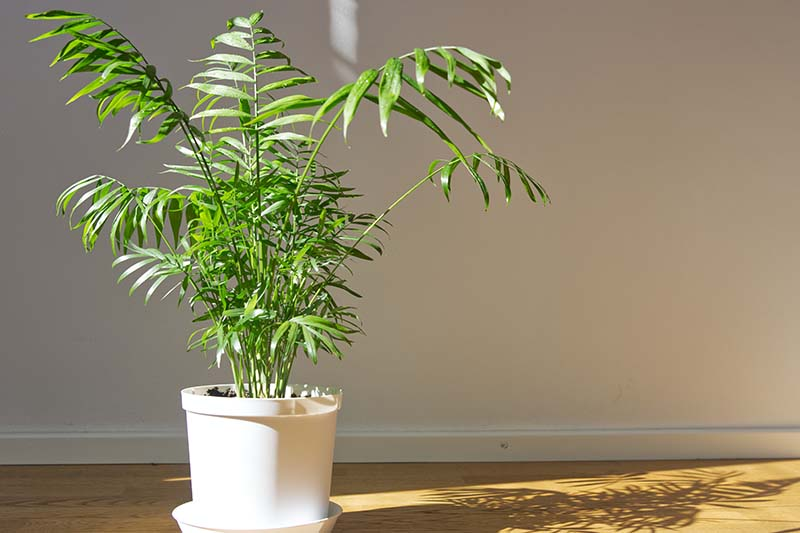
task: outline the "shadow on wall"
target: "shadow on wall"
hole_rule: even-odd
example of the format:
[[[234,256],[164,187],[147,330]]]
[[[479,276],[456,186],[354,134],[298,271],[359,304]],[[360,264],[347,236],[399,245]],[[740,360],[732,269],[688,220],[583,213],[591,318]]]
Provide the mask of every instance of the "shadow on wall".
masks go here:
[[[424,498],[425,503],[413,506],[345,513],[336,531],[371,532],[394,530],[428,532],[507,532],[593,533],[610,531],[651,533],[667,530],[676,530],[695,524],[702,509],[744,509],[756,504],[766,502],[799,482],[800,478],[792,478],[750,482],[738,480],[742,473],[737,471],[718,472],[699,469],[676,474],[662,476],[642,473],[621,474],[560,482],[569,486],[562,490],[541,490],[526,488],[460,488],[433,490]],[[778,533],[800,532],[800,528],[791,528],[773,532]]]

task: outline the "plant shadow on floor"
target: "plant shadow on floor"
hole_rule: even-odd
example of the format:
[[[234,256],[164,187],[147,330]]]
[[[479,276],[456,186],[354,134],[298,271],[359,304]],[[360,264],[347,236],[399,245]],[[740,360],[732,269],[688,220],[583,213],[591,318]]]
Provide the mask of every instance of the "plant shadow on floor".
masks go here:
[[[698,469],[684,472],[657,474],[631,473],[565,481],[564,491],[526,488],[471,487],[433,490],[424,497],[419,505],[349,513],[344,514],[337,532],[357,531],[476,532],[502,532],[595,533],[609,531],[650,533],[667,530],[679,530],[696,522],[702,509],[745,509],[755,504],[767,502],[800,481],[800,477],[762,481],[743,481],[739,471],[722,472]]]

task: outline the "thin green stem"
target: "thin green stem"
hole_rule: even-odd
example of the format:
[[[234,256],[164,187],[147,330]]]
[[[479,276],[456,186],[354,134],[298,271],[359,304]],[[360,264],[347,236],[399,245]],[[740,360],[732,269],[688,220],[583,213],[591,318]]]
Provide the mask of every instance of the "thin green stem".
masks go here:
[[[334,266],[330,270],[327,277],[318,286],[310,301],[311,303],[315,302],[321,291],[333,277],[336,271],[351,254],[352,252],[370,232],[373,229],[398,205],[416,191],[420,187],[443,169],[444,165],[429,173],[423,178],[406,191],[391,204],[366,228],[361,233],[357,239],[345,252]]]
[[[334,128],[336,123],[343,113],[344,111],[344,105],[341,105],[338,111],[329,124],[316,144],[312,152],[298,181],[295,191],[295,196],[298,194],[303,183],[307,176],[313,162],[315,162],[317,156],[322,146],[331,132]]]

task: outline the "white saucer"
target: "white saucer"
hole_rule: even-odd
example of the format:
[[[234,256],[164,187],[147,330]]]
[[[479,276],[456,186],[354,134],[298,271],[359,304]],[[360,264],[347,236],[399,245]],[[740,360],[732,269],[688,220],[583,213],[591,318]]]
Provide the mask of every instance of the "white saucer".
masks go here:
[[[173,518],[178,522],[182,533],[309,533],[330,533],[333,529],[336,522],[343,511],[339,505],[333,502],[329,503],[328,517],[309,523],[291,526],[272,528],[244,529],[238,528],[219,528],[216,524],[212,526],[199,524],[197,509],[193,507],[194,503],[190,501],[175,508],[172,513]]]

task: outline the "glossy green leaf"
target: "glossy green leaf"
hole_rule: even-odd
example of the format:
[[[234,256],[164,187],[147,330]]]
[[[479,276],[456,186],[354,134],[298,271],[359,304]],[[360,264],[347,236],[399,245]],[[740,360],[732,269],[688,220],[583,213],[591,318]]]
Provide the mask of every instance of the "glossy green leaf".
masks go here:
[[[316,99],[303,95],[292,95],[278,99],[259,109],[259,115],[247,123],[246,125],[257,123],[280,113],[294,109],[313,107],[318,105],[323,101],[320,99]]]
[[[490,198],[486,184],[479,172],[479,168],[481,163],[481,154],[473,154],[471,164],[467,166],[467,168],[477,185],[478,185],[483,197],[485,210],[488,210],[490,202]]]
[[[169,202],[167,209],[167,214],[171,229],[174,243],[177,244],[180,239],[181,224],[183,217],[183,204],[181,200],[173,197]]]
[[[348,126],[352,121],[359,104],[361,100],[377,78],[379,73],[374,69],[370,69],[361,73],[359,77],[353,85],[347,97],[344,105],[343,120],[343,135],[346,140]]]
[[[46,20],[69,19],[92,17],[90,15],[83,13],[60,10],[51,10],[43,12],[27,14],[25,18],[33,20]]]
[[[128,267],[118,278],[117,283],[119,283],[130,275],[144,267],[153,263],[157,259],[150,257],[148,257]],[[141,255],[136,256],[141,258]]]
[[[143,121],[146,116],[146,112],[140,111],[133,114],[129,122],[128,132],[126,137],[122,145],[117,149],[120,150],[126,146],[130,141],[138,130]]]
[[[216,43],[220,43],[237,48],[251,51],[253,50],[253,46],[250,41],[250,35],[246,33],[238,31],[232,31],[230,32],[224,33],[217,36],[211,41],[213,49]]]
[[[241,72],[216,68],[210,69],[195,75],[195,77],[200,77],[219,80],[228,80],[247,83],[254,83],[255,79],[249,75]]]
[[[460,162],[457,158],[449,162],[442,170],[440,175],[440,179],[442,190],[448,202],[450,199],[451,183],[451,179],[453,172]]]
[[[162,275],[157,278],[151,285],[148,290],[145,297],[145,305],[147,304],[157,289],[165,280],[170,277],[166,275]]]
[[[161,266],[160,264],[156,264],[142,274],[140,276],[133,284],[129,290],[129,295],[131,295],[143,284],[151,279],[155,273],[156,273],[160,270]]]
[[[420,87],[424,90],[424,84],[426,73],[428,72],[430,63],[426,52],[422,48],[417,48],[414,50],[415,56],[415,68],[416,80]]]
[[[36,37],[32,38],[29,42],[35,42],[57,36],[68,34],[74,31],[83,31],[100,25],[103,23],[93,17],[87,16],[62,25],[55,29],[44,33]]]
[[[314,120],[314,116],[309,114],[294,114],[281,117],[265,123],[263,124],[263,128],[266,129],[278,128],[282,126],[306,122],[311,122]]]
[[[228,24],[229,29],[233,27],[238,27],[248,29],[252,29],[252,24],[248,18],[238,16],[240,17],[236,17],[229,19]]]
[[[309,76],[305,76],[301,77],[295,77],[270,83],[258,89],[259,94],[281,89],[283,89],[316,82],[316,78]]]
[[[287,140],[301,142],[313,142],[315,139],[304,135],[292,132],[283,132],[279,133],[273,134],[268,135],[263,138],[264,141],[278,141]]]
[[[220,63],[253,65],[254,63],[252,59],[238,54],[222,53],[217,53],[198,60],[190,60],[193,62]]]
[[[436,53],[442,57],[446,61],[447,69],[447,74],[446,79],[451,86],[454,82],[456,75],[456,60],[454,57],[446,48],[440,47],[435,50]]]
[[[189,118],[192,120],[213,117],[226,117],[249,118],[250,115],[237,109],[223,108],[213,108],[215,109],[210,109],[196,113]]]
[[[318,342],[311,330],[306,326],[301,326],[304,338],[304,347],[307,355],[311,361],[315,364],[317,364],[318,360],[317,350]]]
[[[224,85],[209,83],[192,83],[185,86],[207,94],[245,100],[255,100],[252,96],[239,89]]]
[[[67,105],[84,96],[98,89],[104,85],[114,80],[118,75],[112,74],[106,77],[101,76],[95,79],[83,87],[72,96],[66,103]]]
[[[259,12],[255,12],[249,16],[249,20],[251,27],[255,27],[262,19],[264,14],[263,11],[257,11]]]
[[[387,129],[389,117],[395,103],[399,97],[402,88],[403,62],[396,58],[390,58],[385,65],[382,75],[379,87],[379,110],[381,129],[384,136],[388,135]]]
[[[268,60],[283,60],[287,62],[287,64],[290,62],[290,58],[282,52],[275,50],[265,50],[256,54],[256,59],[263,61]]]

